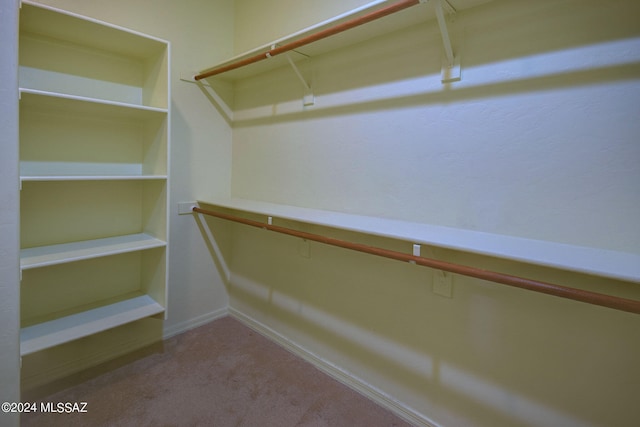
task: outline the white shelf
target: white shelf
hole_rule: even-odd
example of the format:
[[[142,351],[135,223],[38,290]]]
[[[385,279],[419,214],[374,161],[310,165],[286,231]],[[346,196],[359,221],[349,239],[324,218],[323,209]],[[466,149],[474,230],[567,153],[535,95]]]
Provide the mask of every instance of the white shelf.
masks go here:
[[[166,142],[163,135],[166,129],[168,113],[165,109],[65,94],[22,88],[20,106],[21,113],[22,140],[20,169],[23,181],[134,179],[167,179],[166,161],[158,161],[158,154],[165,151]],[[67,153],[62,158],[60,153]]]
[[[89,97],[21,87],[19,90],[21,107],[29,107],[54,111],[58,113],[72,113],[107,118],[144,120],[161,119],[167,115],[168,109],[115,101]]]
[[[20,31],[24,33],[33,34],[80,45],[120,55],[143,59],[156,55],[166,47],[166,41],[102,21],[97,20],[26,0],[22,0],[22,5],[20,13]]]
[[[169,92],[168,70],[169,64],[169,42],[137,32],[33,2],[23,1],[20,12],[20,29],[19,42],[20,46],[19,79],[21,87],[111,100],[140,105],[168,108]]]
[[[166,242],[158,239],[143,233],[92,240],[24,249],[20,251],[21,267],[22,270],[30,269],[100,257],[166,246]]]
[[[117,181],[144,180],[167,180],[167,175],[103,175],[99,176],[83,175],[76,176],[74,175],[65,176],[57,175],[44,175],[42,176],[23,176],[19,178],[23,182],[32,182],[41,181],[45,182],[52,181],[109,181],[113,180]]]
[[[21,356],[29,354],[93,334],[164,312],[164,308],[150,297],[145,295],[104,306],[21,329]]]
[[[417,244],[422,244],[491,256],[538,265],[640,283],[640,255],[609,250],[515,237],[427,224],[298,207],[243,199],[235,199],[223,200],[199,200],[198,203],[265,215],[379,236],[403,240]]]
[[[396,13],[301,47],[289,53],[294,61],[317,56],[327,52],[359,43],[372,38],[435,19],[435,14],[433,2],[428,1]],[[272,46],[280,46],[300,39],[311,34],[316,33],[349,20],[389,5],[393,0],[379,0],[369,2],[363,6],[288,35],[233,57],[200,71],[201,73],[251,57],[270,50]],[[256,63],[223,73],[218,76],[223,79],[233,81],[249,77],[283,66],[288,63],[284,55],[279,55]],[[456,0],[454,9],[458,12],[493,0]]]

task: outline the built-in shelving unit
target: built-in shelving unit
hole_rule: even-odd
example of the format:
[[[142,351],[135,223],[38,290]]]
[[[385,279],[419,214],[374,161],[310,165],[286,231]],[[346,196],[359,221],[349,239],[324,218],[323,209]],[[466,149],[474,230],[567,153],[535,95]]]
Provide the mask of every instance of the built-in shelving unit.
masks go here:
[[[165,41],[112,25],[23,0],[20,15],[19,56],[20,101],[21,259],[21,354],[28,354],[164,312],[167,281],[169,109],[169,44]]]
[[[640,255],[634,254],[510,236],[420,223],[307,208],[243,199],[234,198],[225,200],[201,200],[197,202],[202,206],[212,206],[264,215],[266,223],[268,217],[285,219],[406,241],[411,243],[462,251],[555,268],[633,282],[640,282]]]

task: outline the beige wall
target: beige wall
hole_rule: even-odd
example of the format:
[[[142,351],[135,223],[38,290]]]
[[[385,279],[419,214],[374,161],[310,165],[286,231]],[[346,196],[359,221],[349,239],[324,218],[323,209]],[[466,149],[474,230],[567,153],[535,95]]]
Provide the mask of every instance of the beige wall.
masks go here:
[[[236,84],[237,121],[233,134],[232,194],[237,197],[343,212],[392,218],[633,253],[640,253],[639,145],[640,31],[638,2],[554,1],[497,1],[457,16],[451,27],[455,47],[462,53],[462,81],[445,87],[439,82],[442,48],[436,24],[421,26],[301,63],[301,71],[311,78],[317,104],[303,109],[301,86],[287,67]],[[635,397],[639,394],[640,317],[457,276],[452,299],[434,294],[432,271],[311,243],[311,258],[300,256],[297,240],[235,225],[233,239],[231,309],[327,366],[338,366],[382,394],[397,400],[407,411],[441,426],[561,426],[634,425],[640,417]],[[433,248],[435,257],[551,282],[639,299],[638,285]],[[310,23],[306,14],[282,13],[292,2],[273,0],[258,9],[237,8],[236,45],[260,45],[281,34],[267,26],[273,21],[295,30]],[[410,242],[401,243],[292,223],[301,228],[410,252]],[[338,2],[317,2],[319,20],[335,12]],[[256,37],[247,42],[240,26]]]

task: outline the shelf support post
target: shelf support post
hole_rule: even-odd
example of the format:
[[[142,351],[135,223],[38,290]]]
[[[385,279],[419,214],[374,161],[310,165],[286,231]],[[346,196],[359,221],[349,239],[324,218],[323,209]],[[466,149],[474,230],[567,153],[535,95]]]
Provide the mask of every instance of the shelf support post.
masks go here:
[[[434,0],[435,4],[435,11],[442,38],[445,54],[445,59],[443,60],[443,64],[441,77],[442,83],[448,83],[461,80],[460,57],[455,55],[454,54],[444,14],[443,0]],[[448,4],[450,10],[454,10],[449,5]]]

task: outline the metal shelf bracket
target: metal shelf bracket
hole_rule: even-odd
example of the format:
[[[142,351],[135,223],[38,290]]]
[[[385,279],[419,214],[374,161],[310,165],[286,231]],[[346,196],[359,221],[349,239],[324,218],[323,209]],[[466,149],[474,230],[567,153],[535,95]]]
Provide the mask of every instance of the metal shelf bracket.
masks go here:
[[[304,88],[304,92],[303,103],[304,106],[311,106],[315,104],[315,97],[312,90],[311,86],[306,80],[301,73],[299,69],[295,63],[292,59],[288,52],[284,54],[296,75],[302,84]]]
[[[455,11],[446,0],[433,0],[434,2],[435,11],[443,42],[445,58],[443,59],[443,63],[441,75],[441,79],[442,83],[448,83],[462,80],[461,79],[460,56],[454,54],[444,13],[446,8],[449,14],[455,13]]]
[[[192,83],[199,87],[200,89],[205,95],[218,109],[229,123],[232,123],[234,115],[233,110],[230,106],[209,82],[205,80],[200,81],[195,79],[197,72],[192,71],[182,71],[180,74],[180,80],[185,82]]]

